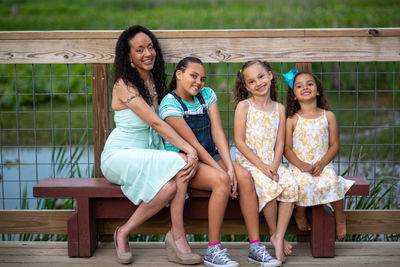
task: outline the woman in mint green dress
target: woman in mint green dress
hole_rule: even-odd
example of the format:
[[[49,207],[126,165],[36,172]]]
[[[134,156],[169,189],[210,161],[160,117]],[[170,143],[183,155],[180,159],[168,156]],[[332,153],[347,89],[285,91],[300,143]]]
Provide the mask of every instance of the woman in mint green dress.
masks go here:
[[[111,133],[108,138],[101,156],[101,168],[104,175],[110,182],[120,185],[123,192],[138,207],[125,224],[117,228],[114,233],[114,241],[116,248],[117,258],[120,263],[131,263],[133,259],[128,242],[130,232],[155,214],[170,202],[172,226],[171,231],[175,249],[177,262],[185,264],[193,264],[201,262],[200,256],[193,253],[186,239],[183,224],[183,210],[178,208],[185,199],[187,185],[197,169],[198,158],[196,150],[177,134],[169,125],[159,118],[157,114],[159,102],[162,99],[166,84],[165,79],[164,61],[160,47],[156,38],[146,27],[135,25],[122,32],[116,45],[115,66],[115,82],[112,95],[112,105],[116,127]],[[183,153],[172,152],[164,150],[162,137],[179,148]]]

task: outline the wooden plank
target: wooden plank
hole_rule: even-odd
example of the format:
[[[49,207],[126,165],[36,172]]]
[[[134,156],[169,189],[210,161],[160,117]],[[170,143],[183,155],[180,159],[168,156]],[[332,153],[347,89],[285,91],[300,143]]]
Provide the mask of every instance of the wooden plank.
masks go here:
[[[113,184],[109,182],[104,178],[44,178],[37,183],[33,188],[33,193],[34,197],[53,197],[57,198],[76,197],[98,197],[105,198],[109,197],[114,198],[125,198],[125,197],[120,188],[120,186]]]
[[[0,242],[0,266],[106,266],[117,265],[115,258],[115,250],[114,246],[111,242],[100,244],[93,257],[89,258],[75,258],[67,257],[66,242]],[[360,266],[364,265],[379,266],[397,266],[400,259],[400,242],[395,242],[390,243],[386,242],[340,242],[336,243],[337,254],[335,258],[325,258],[321,259],[313,258],[310,254],[308,243],[297,243],[292,243],[293,249],[293,254],[287,257],[287,261],[284,266]],[[134,265],[139,267],[164,266],[176,266],[176,264],[167,261],[165,246],[163,242],[130,242],[131,249],[134,257]],[[222,246],[228,249],[231,257],[239,262],[241,266],[256,266],[247,262],[248,246],[248,242],[222,242]],[[203,255],[207,244],[206,242],[189,242],[195,252]],[[275,251],[269,241],[266,245],[268,251],[273,255]],[[60,243],[65,246],[60,248]]]
[[[0,44],[0,64],[28,64],[33,63],[37,64],[58,63],[66,64],[79,63],[111,63],[114,59],[114,52],[116,40],[112,39],[63,39],[46,39],[44,40],[31,40],[27,43],[26,40],[3,40]]]
[[[352,37],[356,36],[359,37],[377,36],[373,32],[378,31],[378,36],[400,36],[400,28],[317,28],[313,29],[308,28],[288,29],[226,29],[204,30],[152,30],[156,37],[160,39],[191,38],[208,38],[212,37],[219,38],[238,38],[249,37],[253,38],[270,37],[302,37],[306,36],[333,37]],[[123,30],[83,30],[81,31],[0,31],[0,40],[57,39],[117,39]]]
[[[142,225],[135,229],[131,234],[165,234],[169,231],[171,227],[171,223],[169,219],[163,220],[156,220],[150,219]],[[200,220],[189,219],[185,219],[184,222],[185,226],[185,230],[187,234],[208,234],[208,222],[206,219]],[[244,224],[244,220],[224,220],[221,229],[221,234],[247,234],[247,230]],[[117,219],[109,220],[102,220],[98,220],[98,230],[101,235],[112,235],[116,227],[122,225],[126,220]],[[260,234],[269,234],[268,226],[267,225],[265,219],[261,218],[260,221]],[[296,226],[294,221],[292,220],[288,227],[287,234],[296,234],[300,233]]]
[[[0,233],[50,233],[67,234],[67,221],[74,211],[72,210],[5,210],[0,212]],[[346,210],[347,224],[347,234],[400,234],[400,210]],[[165,234],[170,227],[170,220],[151,219],[131,233],[140,233]],[[223,222],[222,233],[227,234],[247,234],[243,221],[241,220],[226,220]],[[188,233],[199,233],[203,234],[208,233],[208,229],[207,220],[185,220],[185,226]],[[104,220],[100,219],[98,222],[98,230],[100,234],[111,235],[117,226],[123,224],[125,220],[120,220],[116,219],[110,220]],[[264,219],[260,219],[260,230],[261,234],[268,234],[268,229]],[[300,233],[292,220],[286,233],[296,234]]]
[[[378,36],[382,37],[395,36],[400,36],[400,28],[325,28],[309,29],[309,28],[304,30],[305,36],[310,37],[349,37],[357,37]]]
[[[60,234],[67,234],[67,221],[74,211],[72,210],[0,210],[0,233],[24,233],[47,234],[55,233]]]
[[[110,108],[110,73],[108,64],[92,64],[91,68],[92,74],[92,91],[93,125],[94,147],[95,175],[95,177],[104,177],[101,171],[100,166],[100,158],[107,138],[110,132],[110,112],[109,114]]]
[[[400,234],[400,210],[346,210],[347,230],[347,234]]]
[[[243,62],[256,59],[267,60],[271,62],[359,62],[382,61],[400,61],[400,36],[377,37],[292,37],[259,38],[248,37],[238,38],[231,37],[223,38],[216,37],[200,38],[180,38],[160,39],[160,44],[162,48],[166,62],[175,63],[185,56],[197,56],[207,63],[232,62]],[[44,64],[103,63],[113,63],[116,39],[38,39],[28,41],[24,40],[3,40],[0,44],[0,64]]]
[[[346,192],[346,196],[368,196],[369,194],[369,183],[367,179],[363,176],[346,176],[344,177],[345,179],[354,180],[356,183]]]

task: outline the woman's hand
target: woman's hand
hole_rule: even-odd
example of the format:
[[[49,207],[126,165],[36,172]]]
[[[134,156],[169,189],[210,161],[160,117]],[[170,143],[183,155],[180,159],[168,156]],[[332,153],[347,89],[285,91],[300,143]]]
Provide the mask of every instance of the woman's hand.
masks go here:
[[[230,181],[231,193],[231,197],[232,199],[237,198],[238,194],[237,189],[237,180],[235,172],[233,168],[232,168],[228,170],[227,173],[229,177]]]
[[[316,162],[313,166],[313,170],[311,174],[314,176],[320,176],[322,172],[326,165],[323,161],[320,161]]]
[[[183,155],[185,154],[179,154],[183,157],[187,163],[180,171],[178,174],[179,177],[185,182],[189,182],[194,176],[197,171],[198,167],[198,159],[197,154],[196,154],[192,153],[194,154],[189,154]]]

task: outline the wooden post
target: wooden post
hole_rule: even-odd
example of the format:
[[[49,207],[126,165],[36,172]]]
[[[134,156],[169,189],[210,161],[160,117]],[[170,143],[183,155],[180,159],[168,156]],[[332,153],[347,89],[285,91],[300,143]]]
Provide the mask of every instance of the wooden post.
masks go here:
[[[110,130],[109,107],[110,103],[109,98],[109,91],[108,89],[110,72],[109,69],[109,64],[91,64],[92,74],[92,96],[93,118],[93,126],[94,148],[95,173],[95,177],[104,177],[101,171],[100,166],[100,156],[104,146],[106,140],[109,134]]]
[[[335,220],[333,212],[325,205],[317,205],[310,207],[312,209],[310,221],[311,225],[311,241],[310,243],[313,257],[335,257]]]
[[[310,72],[311,74],[312,70],[312,63],[296,63],[296,67],[299,71],[300,72]]]

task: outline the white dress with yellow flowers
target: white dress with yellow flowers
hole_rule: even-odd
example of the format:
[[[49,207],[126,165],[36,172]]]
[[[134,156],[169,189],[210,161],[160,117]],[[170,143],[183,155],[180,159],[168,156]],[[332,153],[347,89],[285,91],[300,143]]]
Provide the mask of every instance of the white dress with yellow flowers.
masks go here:
[[[247,100],[249,107],[246,120],[246,129],[245,142],[260,159],[266,164],[272,164],[275,154],[274,150],[279,126],[279,118],[278,105],[277,103],[274,111],[270,112],[266,112],[258,109],[252,106],[250,101]],[[298,198],[298,185],[295,179],[283,165],[280,165],[278,169],[279,181],[278,183],[272,180],[250,162],[237,150],[236,153],[236,162],[249,170],[253,177],[259,202],[259,211],[261,211],[268,202],[276,198],[280,201],[287,202],[297,202]]]
[[[303,172],[294,165],[289,163],[288,167],[292,172],[300,186],[299,200],[297,205],[302,206],[309,206],[330,203],[344,198],[345,194],[349,189],[353,185],[354,181],[348,180],[336,174],[332,162],[325,166],[320,176],[316,177],[307,172]],[[320,160],[327,153],[329,146],[329,136],[328,121],[324,110],[324,114],[315,119],[306,119],[297,114],[298,120],[295,128],[293,132],[293,150],[299,159],[310,164],[314,164]]]

